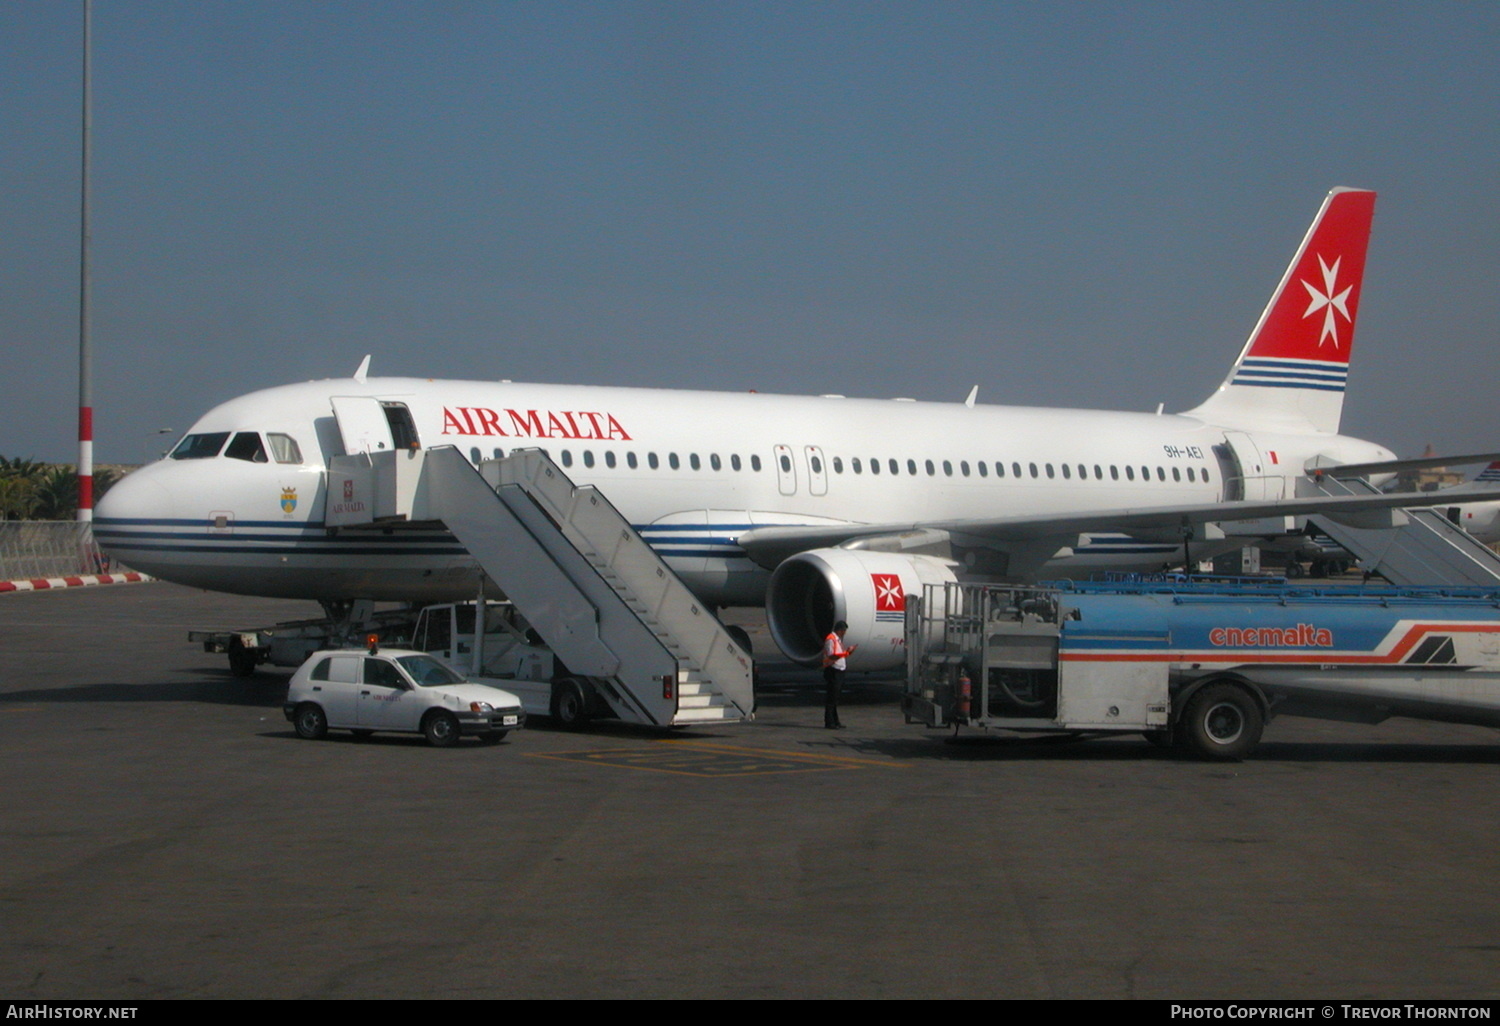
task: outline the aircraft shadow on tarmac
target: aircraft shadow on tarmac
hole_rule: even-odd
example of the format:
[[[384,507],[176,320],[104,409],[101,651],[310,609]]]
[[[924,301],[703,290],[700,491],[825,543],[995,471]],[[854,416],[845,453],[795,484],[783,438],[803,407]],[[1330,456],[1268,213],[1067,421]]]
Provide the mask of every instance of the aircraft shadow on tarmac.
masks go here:
[[[100,682],[0,693],[0,703],[189,702],[257,707],[279,707],[286,697],[287,677],[270,677],[234,678],[226,671],[206,670],[191,678],[154,682]]]

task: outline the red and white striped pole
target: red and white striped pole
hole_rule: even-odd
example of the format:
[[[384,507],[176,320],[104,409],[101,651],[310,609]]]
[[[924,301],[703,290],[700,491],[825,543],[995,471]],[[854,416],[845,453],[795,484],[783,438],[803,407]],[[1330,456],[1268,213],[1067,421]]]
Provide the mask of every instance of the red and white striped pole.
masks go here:
[[[84,52],[83,66],[81,211],[79,419],[78,423],[79,441],[77,472],[77,522],[92,522],[93,516],[93,433],[91,388],[90,293],[91,278],[90,259],[91,237],[90,210],[91,115],[91,0],[84,0],[83,48]]]

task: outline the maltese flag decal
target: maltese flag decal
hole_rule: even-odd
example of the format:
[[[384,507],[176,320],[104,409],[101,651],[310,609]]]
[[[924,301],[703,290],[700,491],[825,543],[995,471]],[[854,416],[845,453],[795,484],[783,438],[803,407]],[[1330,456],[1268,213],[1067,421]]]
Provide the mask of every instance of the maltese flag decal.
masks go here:
[[[875,596],[876,621],[895,620],[903,620],[906,606],[904,589],[898,574],[871,573],[871,578]]]

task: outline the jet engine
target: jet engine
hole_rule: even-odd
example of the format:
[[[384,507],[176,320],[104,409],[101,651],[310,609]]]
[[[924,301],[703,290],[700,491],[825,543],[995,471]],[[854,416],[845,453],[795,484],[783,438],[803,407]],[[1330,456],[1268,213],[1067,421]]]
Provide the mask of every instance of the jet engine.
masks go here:
[[[803,552],[781,563],[772,575],[768,588],[766,608],[769,629],[780,650],[793,660],[807,665],[819,665],[824,641],[836,621],[843,620],[850,626],[844,643],[858,646],[847,662],[849,670],[880,670],[900,665],[905,661],[904,626],[907,595],[921,595],[922,585],[954,582],[957,578],[948,562],[933,557],[863,550],[827,548]]]

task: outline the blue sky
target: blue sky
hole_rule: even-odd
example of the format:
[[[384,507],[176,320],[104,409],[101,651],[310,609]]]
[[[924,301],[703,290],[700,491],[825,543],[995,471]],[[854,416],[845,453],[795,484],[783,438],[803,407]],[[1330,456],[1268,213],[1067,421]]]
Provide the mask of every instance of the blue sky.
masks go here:
[[[1407,452],[1500,449],[1491,376],[1500,336],[1500,60],[1500,5],[1473,3],[576,3],[95,0],[94,316],[97,459],[137,463],[213,404],[262,386],[349,374],[369,351],[374,373],[951,399],[978,383],[982,402],[1140,409],[1191,407],[1219,383],[1329,187],[1346,184],[1380,191],[1343,429]],[[81,0],[0,0],[0,344],[10,359],[0,419],[0,454],[70,461],[75,445]]]

